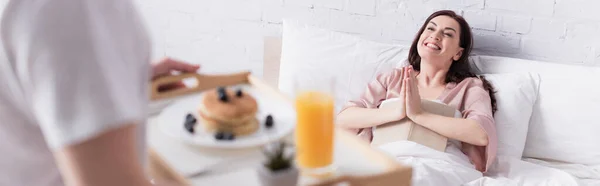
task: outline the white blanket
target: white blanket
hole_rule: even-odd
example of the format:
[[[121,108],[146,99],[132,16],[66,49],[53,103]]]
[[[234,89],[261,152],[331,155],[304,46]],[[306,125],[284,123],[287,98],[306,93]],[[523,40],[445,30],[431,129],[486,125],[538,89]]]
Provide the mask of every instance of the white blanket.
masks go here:
[[[499,156],[489,171],[484,175],[475,169],[473,165],[465,161],[463,157],[459,157],[451,153],[440,152],[410,141],[399,141],[381,145],[379,148],[385,152],[395,157],[399,162],[413,166],[413,176],[412,185],[417,186],[437,186],[442,185],[455,186],[463,185],[472,186],[503,186],[507,185],[524,186],[569,186],[600,185],[600,174],[594,169],[585,166],[567,165],[549,163],[537,160],[528,160],[526,161],[509,157]]]

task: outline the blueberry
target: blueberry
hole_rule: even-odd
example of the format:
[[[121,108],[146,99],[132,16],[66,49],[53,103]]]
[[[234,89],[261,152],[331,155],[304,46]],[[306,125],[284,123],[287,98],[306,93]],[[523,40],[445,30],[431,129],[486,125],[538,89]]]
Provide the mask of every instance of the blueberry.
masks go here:
[[[236,93],[237,98],[238,97],[242,97],[243,94],[242,89],[238,89]]]
[[[184,127],[186,130],[187,131],[191,133],[194,133],[194,127],[197,121],[195,117],[191,114],[188,114],[187,113],[186,118],[184,122]]]
[[[197,121],[195,117],[191,114],[188,113],[186,116],[185,123],[196,123]]]
[[[224,87],[220,87],[217,89],[219,101],[220,100],[224,102],[227,102],[228,101],[228,97],[226,91]]]
[[[185,130],[193,134],[194,132],[194,124],[196,123],[191,123],[187,122],[184,124],[184,128],[187,129]]]
[[[265,124],[267,128],[271,128],[273,126],[274,122],[273,117],[270,115],[269,114],[266,118]]]
[[[224,140],[225,138],[225,133],[223,132],[217,132],[215,135],[215,139],[220,140]]]
[[[235,135],[234,134],[229,132],[225,132],[224,135],[224,139],[227,140],[233,140],[235,139]]]
[[[235,139],[235,135],[233,133],[220,131],[215,134],[215,139],[220,140],[233,140]]]

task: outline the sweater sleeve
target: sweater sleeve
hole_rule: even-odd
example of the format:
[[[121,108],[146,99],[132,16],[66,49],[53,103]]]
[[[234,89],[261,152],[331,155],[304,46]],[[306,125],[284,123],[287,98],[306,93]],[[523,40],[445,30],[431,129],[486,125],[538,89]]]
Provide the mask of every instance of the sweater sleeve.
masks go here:
[[[388,94],[391,88],[393,88],[395,83],[399,83],[402,76],[402,69],[395,69],[390,72],[382,73],[378,74],[375,79],[368,83],[365,90],[358,98],[348,101],[341,110],[340,113],[347,109],[352,107],[369,108],[374,109],[378,108],[382,101],[388,98]],[[350,129],[354,134],[358,134],[360,137],[365,138],[368,142],[372,138],[371,129],[369,128],[364,129],[362,128],[355,129]]]
[[[367,84],[365,91],[358,98],[351,100],[346,103],[342,109],[342,111],[346,109],[351,107],[372,108],[377,108],[384,100],[388,98],[389,91],[394,89],[398,85],[394,85],[401,82],[402,73],[402,69],[394,69],[393,71],[385,73],[378,74],[374,80]],[[399,94],[399,92],[395,92],[392,94]]]
[[[476,121],[487,135],[488,139],[488,146],[476,146],[477,150],[467,152],[468,157],[476,157],[483,158],[483,162],[485,162],[484,172],[486,172],[495,159],[497,150],[497,136],[495,123],[493,115],[491,100],[489,94],[485,89],[480,79],[474,78],[466,91],[464,98],[464,109],[462,112],[463,117],[467,119],[471,119]],[[471,154],[473,153],[480,153],[478,154]]]

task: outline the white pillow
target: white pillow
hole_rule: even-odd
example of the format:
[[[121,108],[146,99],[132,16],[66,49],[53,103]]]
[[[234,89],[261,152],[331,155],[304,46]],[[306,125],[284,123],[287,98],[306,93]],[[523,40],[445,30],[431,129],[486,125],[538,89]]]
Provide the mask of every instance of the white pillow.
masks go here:
[[[279,79],[279,88],[282,92],[292,95],[294,75],[299,76],[303,83],[310,82],[318,83],[322,79],[332,76],[336,79],[335,96],[335,108],[337,113],[348,100],[359,97],[364,90],[368,83],[374,79],[376,75],[382,72],[390,71],[406,59],[407,53],[404,46],[374,42],[351,35],[327,30],[301,24],[288,19],[283,19],[282,48]]]
[[[482,74],[493,86],[496,92],[495,95],[498,109],[494,116],[497,130],[498,142],[498,149],[497,154],[521,159],[525,147],[529,124],[533,108],[537,98],[540,79],[538,73],[502,73],[498,74]]]
[[[477,56],[472,62],[480,73],[527,72],[534,72],[539,74],[540,80],[538,100],[534,106],[529,127],[525,149],[523,153],[523,158],[535,158],[549,161],[588,165],[600,167],[600,134],[600,123],[597,118],[600,111],[600,89],[597,85],[600,78],[600,68],[596,67],[545,62],[504,57],[486,56]]]

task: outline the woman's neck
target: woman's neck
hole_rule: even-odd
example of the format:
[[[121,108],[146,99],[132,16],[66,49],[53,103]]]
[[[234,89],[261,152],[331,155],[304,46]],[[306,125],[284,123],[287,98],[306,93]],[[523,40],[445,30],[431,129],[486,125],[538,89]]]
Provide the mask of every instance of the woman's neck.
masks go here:
[[[417,80],[419,85],[425,87],[434,87],[441,86],[446,84],[445,81],[447,73],[449,68],[440,68],[439,66],[431,65],[432,63],[425,61],[422,58],[420,65],[420,71],[418,75],[417,76]]]

